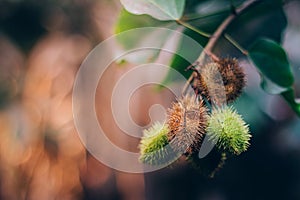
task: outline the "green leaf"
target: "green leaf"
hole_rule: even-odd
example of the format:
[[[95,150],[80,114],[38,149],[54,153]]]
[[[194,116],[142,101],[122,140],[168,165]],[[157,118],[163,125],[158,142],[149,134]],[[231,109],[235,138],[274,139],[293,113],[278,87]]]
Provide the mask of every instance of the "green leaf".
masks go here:
[[[165,21],[168,20],[176,20],[180,19],[183,13],[185,2],[185,0],[120,0],[125,9],[130,12],[137,15],[143,14],[147,14],[159,20]]]
[[[250,49],[249,52],[250,59],[251,59],[261,74],[261,80],[262,78],[261,87],[267,92],[273,94],[280,94],[287,101],[290,106],[299,117],[300,115],[300,103],[295,99],[295,95],[292,86],[294,82],[294,77],[286,54],[284,50],[280,45],[273,41],[268,39],[258,39]]]
[[[166,23],[164,23],[158,20],[154,19],[149,16],[145,15],[138,16],[130,13],[124,9],[122,9],[118,18],[117,22],[115,26],[115,33],[121,33],[121,32],[137,28],[146,27],[154,27],[166,25]],[[119,43],[126,49],[129,49],[135,46],[137,42],[138,42],[144,39],[145,35],[141,35],[133,34],[129,37],[123,38],[119,37],[117,38]]]
[[[261,83],[260,85],[263,90],[270,94],[281,94],[281,93],[286,91],[289,89],[285,87],[282,87],[276,84],[266,77],[262,75],[261,76]]]
[[[280,45],[273,41],[268,39],[258,39],[254,44],[249,51],[249,56],[263,76],[266,77],[275,84],[283,88],[287,88],[293,85],[294,80],[293,76],[288,60],[287,56],[284,50]]]
[[[136,28],[145,27],[160,26],[158,25],[166,24],[147,15],[142,15],[138,16],[131,13],[124,9],[123,8],[120,12],[118,19],[115,26],[115,32],[118,33],[128,30]]]
[[[124,9],[120,13],[118,20],[115,27],[115,32],[120,33],[129,30],[145,27],[164,27],[175,28],[179,26],[176,23],[172,22],[163,22],[155,19],[147,15],[142,15],[138,16],[130,13]],[[122,46],[124,50],[130,50],[138,46],[144,45],[145,46],[150,43],[154,43],[158,45],[155,46],[159,46],[163,47],[165,43],[170,36],[170,35],[166,34],[158,29],[152,29],[152,30],[143,34],[139,31],[134,32],[134,31],[130,34],[123,35],[119,35],[117,38],[118,43]],[[128,55],[122,58],[121,62],[125,60],[130,62],[137,63],[144,63],[154,61],[158,56],[160,52],[159,50],[146,50],[142,51],[136,52],[132,55]]]

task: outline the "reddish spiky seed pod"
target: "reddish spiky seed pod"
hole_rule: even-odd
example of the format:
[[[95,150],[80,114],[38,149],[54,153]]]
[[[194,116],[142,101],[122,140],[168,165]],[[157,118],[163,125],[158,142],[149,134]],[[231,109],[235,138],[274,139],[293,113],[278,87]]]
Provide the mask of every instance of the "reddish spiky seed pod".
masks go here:
[[[171,109],[169,109],[168,116],[167,124],[168,124],[170,130],[168,134],[168,138],[169,142],[174,150],[175,150],[186,155],[190,155],[194,152],[198,152],[201,146],[202,138],[205,132],[207,125],[207,110],[204,105],[202,100],[200,101],[194,96],[186,96],[178,100],[178,102],[174,103]]]

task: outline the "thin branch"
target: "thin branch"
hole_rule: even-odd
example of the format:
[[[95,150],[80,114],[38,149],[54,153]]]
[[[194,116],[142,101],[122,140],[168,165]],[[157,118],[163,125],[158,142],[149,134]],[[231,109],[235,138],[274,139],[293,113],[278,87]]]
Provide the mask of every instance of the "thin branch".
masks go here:
[[[210,38],[207,44],[202,52],[198,58],[197,60],[200,64],[204,60],[205,56],[206,55],[210,56],[212,60],[217,61],[219,60],[218,56],[217,56],[212,52],[217,42],[220,38],[226,29],[232,22],[235,18],[243,13],[249,8],[255,4],[261,2],[261,0],[249,0],[245,2],[237,8],[236,8],[234,12],[227,17],[220,25],[214,33]],[[190,84],[193,78],[191,77],[187,80],[187,84]],[[187,88],[183,90],[183,94],[187,92],[186,91],[188,87],[185,87]],[[199,66],[197,66],[195,67],[199,69]]]

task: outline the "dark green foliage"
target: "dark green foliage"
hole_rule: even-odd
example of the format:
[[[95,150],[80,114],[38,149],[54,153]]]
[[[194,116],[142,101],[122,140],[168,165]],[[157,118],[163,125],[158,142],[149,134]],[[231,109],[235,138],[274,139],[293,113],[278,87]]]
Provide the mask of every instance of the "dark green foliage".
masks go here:
[[[273,94],[281,94],[295,112],[300,116],[300,104],[295,101],[294,91],[292,87],[294,82],[294,77],[286,54],[284,49],[280,45],[274,41],[267,39],[258,39],[251,48],[249,52],[250,57],[261,74],[261,80],[262,78],[261,87],[267,92]]]

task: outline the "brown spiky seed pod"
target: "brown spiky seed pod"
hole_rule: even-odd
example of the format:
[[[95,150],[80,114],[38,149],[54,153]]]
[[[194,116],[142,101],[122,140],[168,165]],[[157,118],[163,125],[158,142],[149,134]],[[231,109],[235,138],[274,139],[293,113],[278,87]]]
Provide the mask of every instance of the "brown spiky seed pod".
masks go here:
[[[169,142],[173,149],[185,155],[189,155],[200,150],[203,134],[204,136],[207,125],[207,110],[202,100],[198,100],[195,95],[193,96],[188,96],[180,98],[177,102],[173,104],[171,109],[169,109],[168,114],[167,123],[170,130],[168,134],[168,138]]]
[[[243,68],[239,66],[238,60],[234,58],[233,59],[229,58],[224,58],[226,59],[220,59],[219,64],[220,68],[221,67],[220,71],[222,75],[225,88],[226,92],[227,102],[231,102],[241,95],[242,91],[246,84],[246,80],[245,75]]]
[[[237,99],[241,94],[243,89],[246,84],[245,74],[243,70],[239,65],[238,60],[234,58],[224,58],[216,62],[212,62],[205,65],[200,69],[200,75],[199,80],[195,80],[197,87],[197,92],[202,95],[210,101],[212,100],[211,96],[215,96],[214,100],[224,101],[223,100],[226,96],[226,103],[230,103]]]

